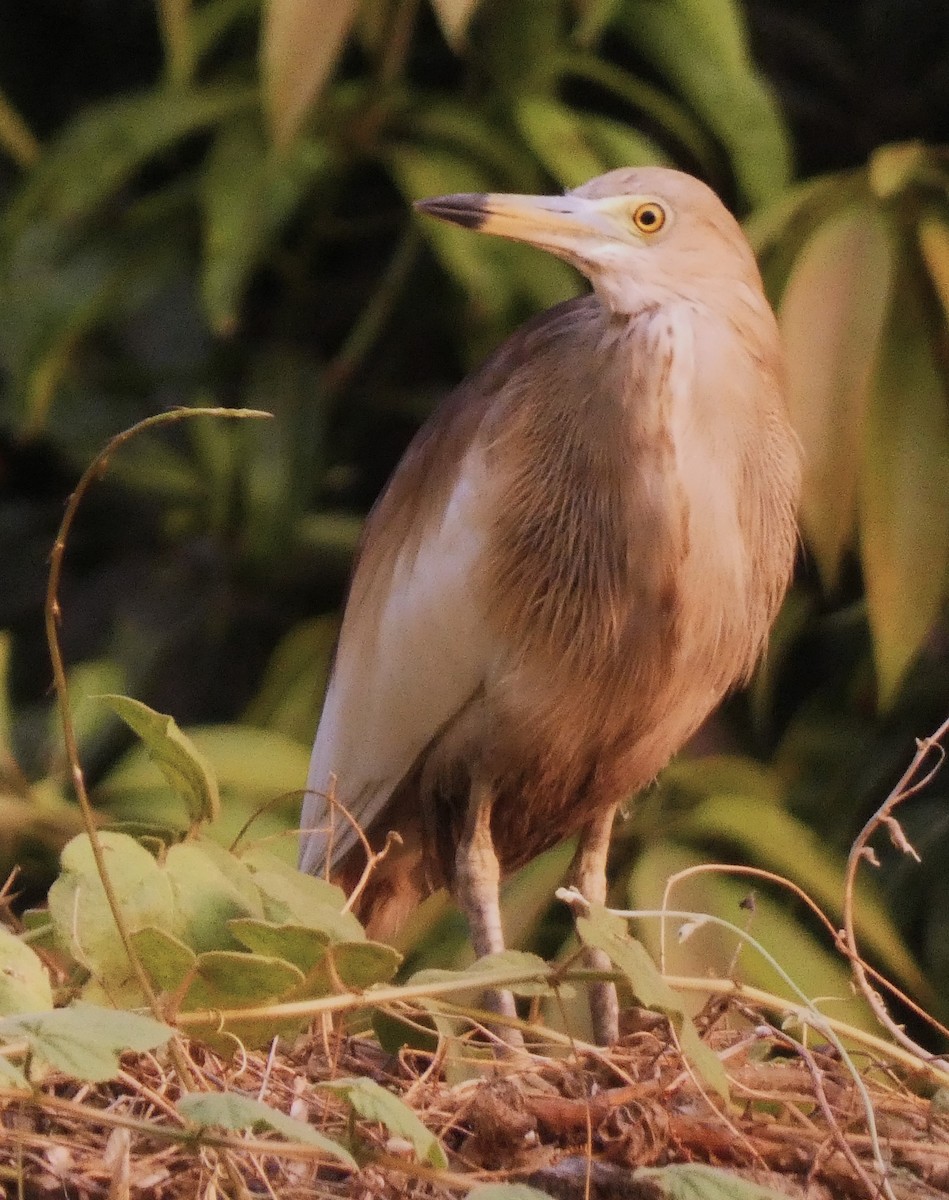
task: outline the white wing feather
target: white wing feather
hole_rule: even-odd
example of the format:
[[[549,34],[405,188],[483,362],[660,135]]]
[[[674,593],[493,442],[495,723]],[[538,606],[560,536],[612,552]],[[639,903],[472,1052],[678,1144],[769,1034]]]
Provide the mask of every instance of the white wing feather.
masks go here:
[[[483,508],[484,474],[470,456],[462,467],[439,526],[430,530],[418,548],[402,546],[389,578],[373,580],[366,602],[346,608],[334,667],[313,749],[300,826],[308,833],[301,844],[300,868],[315,874],[339,862],[357,842],[357,834],[347,819],[331,809],[326,797],[332,787],[336,799],[364,829],[370,825],[417,758],[441,727],[465,705],[484,679],[490,658],[484,621],[476,601],[476,586],[483,547],[480,512]],[[358,566],[353,593],[360,578]]]

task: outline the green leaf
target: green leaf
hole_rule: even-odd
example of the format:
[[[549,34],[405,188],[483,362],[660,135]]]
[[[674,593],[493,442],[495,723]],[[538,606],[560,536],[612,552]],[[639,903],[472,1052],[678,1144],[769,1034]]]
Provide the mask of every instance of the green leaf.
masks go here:
[[[402,956],[394,949],[381,943],[365,941],[331,943],[328,934],[306,926],[241,919],[231,922],[232,933],[247,947],[258,954],[279,957],[297,966],[307,976],[299,991],[301,996],[329,995],[338,990],[335,983],[337,979],[347,988],[358,991],[392,979],[402,961]]]
[[[650,165],[673,165],[671,159],[653,139],[623,122],[592,114],[582,114],[581,123],[590,147],[601,161],[603,171],[633,166]]]
[[[218,785],[210,766],[191,740],[180,729],[172,717],[155,711],[141,702],[120,695],[101,695],[100,699],[110,706],[116,713],[141,739],[149,756],[162,773],[173,791],[184,800],[192,823],[215,820],[220,808]]]
[[[665,981],[646,949],[629,934],[625,921],[608,913],[600,906],[592,906],[588,916],[577,918],[577,931],[584,944],[604,951],[612,962],[626,977],[638,1002],[644,1007],[660,1012],[667,1016],[676,1031],[683,1054],[705,1081],[727,1100],[729,1093],[727,1076],[719,1059],[701,1040],[679,997]]]
[[[633,1172],[633,1180],[649,1181],[658,1190],[656,1198],[663,1197],[667,1200],[786,1200],[786,1194],[754,1182],[747,1181],[725,1170],[700,1164],[675,1164],[658,1168],[639,1168]]]
[[[230,1091],[222,1093],[186,1093],[179,1098],[175,1107],[188,1119],[203,1126],[216,1125],[232,1130],[269,1128],[289,1140],[311,1146],[336,1158],[353,1170],[358,1170],[358,1164],[347,1149],[318,1131],[310,1124],[287,1115],[256,1099]]]
[[[0,1017],[49,1010],[53,1007],[52,991],[47,971],[41,960],[29,946],[5,927],[0,926]]]
[[[480,991],[499,982],[508,990],[523,996],[548,995],[551,989],[547,981],[552,973],[552,967],[537,955],[517,950],[507,950],[480,958],[464,969],[452,971],[433,968],[418,971],[410,979],[410,984],[417,985],[453,980],[459,983],[459,994],[469,979],[471,988]],[[523,979],[510,981],[511,974],[521,974]]]
[[[757,796],[713,795],[687,818],[677,831],[684,837],[701,839],[715,844],[723,842],[739,846],[755,864],[783,875],[801,887],[818,905],[831,914],[839,913],[843,890],[845,860],[807,826],[773,803],[764,802]],[[866,880],[857,883],[856,907],[858,943],[888,972],[910,986],[916,996],[922,996],[931,989],[905,945],[885,905]]]
[[[747,930],[779,963],[787,975],[809,995],[821,998],[819,1006],[836,1018],[873,1031],[876,1022],[863,999],[854,995],[848,964],[833,947],[830,936],[814,932],[810,920],[800,918],[749,879],[715,872],[696,872],[676,884],[670,899],[674,909],[715,915]],[[666,922],[665,970],[671,975],[727,977],[800,1003],[800,997],[763,957],[739,936],[711,923],[693,927],[689,937],[678,936],[682,922],[673,918]],[[708,863],[708,857],[666,840],[647,847],[631,871],[628,883],[630,906],[635,909],[659,909],[669,876]],[[642,939],[657,957],[660,949],[660,921],[642,921]],[[752,908],[744,907],[753,895]]]
[[[894,268],[892,237],[878,210],[868,205],[854,205],[821,224],[800,253],[779,306],[779,320],[787,352],[790,417],[803,446],[804,471],[801,517],[805,535],[814,554],[827,590],[837,586],[842,556],[853,538],[864,421],[888,308]]]
[[[202,285],[205,305],[213,328],[222,335],[234,331],[246,285],[278,232],[301,203],[310,185],[331,162],[326,147],[309,139],[297,139],[282,156],[273,153],[265,144],[255,121],[248,121],[229,125],[219,135],[207,162],[202,185],[206,230],[205,258]]]
[[[472,18],[483,0],[432,0],[432,6],[444,36],[449,45],[457,52],[463,48],[466,32]]]
[[[261,71],[265,104],[274,140],[277,146],[285,149],[297,135],[304,120],[335,68],[356,15],[359,0],[336,0],[332,3],[314,3],[310,0],[270,0],[265,9],[261,38]]]
[[[942,307],[944,320],[949,321],[949,224],[946,213],[942,210],[933,208],[926,212],[920,219],[918,226],[918,235],[920,250],[927,270]]]
[[[754,205],[774,197],[791,179],[791,162],[789,136],[767,83],[755,68],[749,52],[742,13],[736,0],[665,0],[660,5],[653,0],[631,0],[619,10],[619,23],[632,44],[664,73],[725,146],[742,191]]]
[[[142,964],[152,981],[161,991],[172,992],[178,989],[187,976],[196,967],[197,955],[187,944],[166,930],[155,926],[145,926],[130,934],[133,944]]]
[[[30,1083],[25,1074],[16,1066],[5,1057],[0,1054],[0,1081],[7,1086],[27,1089],[30,1087]]]
[[[132,970],[101,883],[88,836],[84,833],[71,840],[61,852],[62,873],[49,890],[49,910],[59,938],[75,960],[108,985],[118,987],[129,979]],[[173,924],[174,901],[170,880],[151,855],[133,839],[123,834],[102,831],[99,835],[108,874],[130,932],[149,924],[165,928]]]
[[[271,858],[277,862],[280,854],[287,869],[297,859],[297,841],[287,830],[298,823],[302,780],[306,778],[310,748],[284,735],[250,726],[236,724],[187,729],[187,736],[211,766],[223,800],[219,819],[205,829],[208,837],[229,845],[243,829],[245,840],[270,838]],[[188,828],[181,801],[157,777],[145,747],[133,747],[94,790],[95,805],[115,820],[135,820],[160,821],[180,831]]]
[[[249,724],[262,726],[302,740],[311,738],[315,729],[315,716],[320,710],[329,676],[339,628],[339,619],[332,615],[324,615],[297,625],[280,642],[270,658],[258,693],[241,718]]]
[[[514,117],[521,134],[553,177],[564,187],[573,188],[602,173],[605,169],[602,158],[592,149],[585,136],[583,125],[576,113],[557,101],[543,96],[530,96],[520,101],[514,111]]]
[[[216,89],[180,92],[157,89],[146,94],[107,102],[93,107],[71,122],[46,152],[8,209],[3,222],[7,235],[20,233],[41,214],[46,220],[73,227],[89,216],[150,160],[185,137],[213,125],[256,103],[254,88],[223,87]]]
[[[142,1052],[156,1048],[169,1040],[175,1031],[146,1016],[89,1005],[76,1005],[71,1007],[34,1015],[9,1017],[0,1021],[0,1039],[27,1038],[34,1057],[69,1076],[88,1082],[101,1082],[114,1078],[119,1068],[119,1054],[129,1050]]]
[[[509,302],[510,287],[499,270],[488,240],[474,236],[468,231],[437,220],[420,218],[424,234],[444,267],[458,282],[468,296],[477,298],[477,305],[490,317],[496,318],[503,313]],[[491,178],[468,160],[435,147],[418,147],[410,145],[396,145],[390,152],[391,168],[402,193],[409,202],[428,196],[458,192],[484,192],[493,190]]]
[[[203,846],[189,843],[171,846],[166,854],[164,866],[172,885],[175,910],[175,932],[195,951],[230,948],[234,943],[229,924],[235,917],[260,916],[264,910],[258,894],[249,906],[247,898],[222,871]]]
[[[349,941],[364,940],[365,933],[358,919],[350,912],[344,911],[345,897],[342,890],[322,879],[296,872],[290,874],[263,870],[254,872],[254,879],[262,895],[267,919],[279,923],[287,922],[296,923],[325,933],[331,941]]]
[[[930,316],[918,285],[907,269],[898,279],[864,431],[859,498],[860,545],[881,706],[887,707],[893,701],[897,688],[934,626],[944,603],[949,559],[949,412],[944,379],[930,331]]]
[[[110,692],[125,685],[124,672],[120,664],[112,660],[104,658],[77,664],[70,669],[67,678],[69,703],[72,716],[75,735],[80,746],[88,749],[89,743],[108,728],[113,719],[98,702],[101,693]],[[54,706],[49,712],[49,737],[53,748],[51,752],[57,761],[65,761],[62,727],[58,706]]]
[[[365,1119],[381,1123],[393,1134],[410,1142],[421,1160],[429,1162],[436,1169],[445,1169],[448,1165],[447,1155],[437,1139],[425,1126],[416,1114],[404,1101],[369,1078],[345,1078],[318,1084],[319,1088],[334,1092],[347,1102],[354,1112]]]

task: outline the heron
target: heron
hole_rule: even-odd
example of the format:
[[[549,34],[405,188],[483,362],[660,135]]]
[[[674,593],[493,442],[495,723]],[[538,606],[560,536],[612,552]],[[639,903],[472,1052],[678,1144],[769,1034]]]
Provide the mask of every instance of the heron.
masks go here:
[[[606,902],[608,846],[616,808],[651,783],[729,691],[750,678],[789,583],[794,563],[800,451],[787,416],[781,340],[752,252],[736,220],[708,185],[678,170],[651,167],[614,170],[562,195],[456,194],[417,202],[422,213],[482,233],[527,243],[565,259],[586,277],[593,289],[530,319],[447,397],[417,434],[365,522],[315,741],[302,811],[301,868],[353,887],[394,830],[402,840],[377,861],[359,897],[358,911],[372,937],[390,937],[433,889],[448,887],[466,916],[478,957],[505,949],[498,889],[506,876],[564,838],[577,837],[572,880],[589,902]],[[591,988],[593,1034],[602,1045],[617,1039],[616,989],[602,981]],[[495,1013],[513,1015],[513,999],[502,992],[490,997]],[[590,951],[589,965],[603,972],[603,954]]]

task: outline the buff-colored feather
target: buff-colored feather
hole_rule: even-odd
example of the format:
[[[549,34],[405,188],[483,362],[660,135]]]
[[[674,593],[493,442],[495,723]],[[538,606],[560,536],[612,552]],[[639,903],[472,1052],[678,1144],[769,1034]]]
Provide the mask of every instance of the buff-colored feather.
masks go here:
[[[615,806],[649,782],[733,686],[748,679],[789,581],[794,556],[800,456],[786,417],[780,339],[750,250],[737,224],[709,189],[687,175],[656,168],[612,172],[563,197],[449,196],[423,206],[442,218],[544,247],[579,266],[593,282],[593,294],[556,307],[525,325],[451,396],[420,432],[367,522],[314,750],[303,815],[302,867],[355,883],[365,861],[357,833],[326,801],[330,790],[378,848],[393,828],[405,842],[380,865],[363,895],[361,911],[376,936],[392,932],[426,891],[441,884],[456,887],[481,954],[500,945],[495,878],[484,847],[496,855],[502,875],[569,834],[581,833],[578,875],[601,893],[608,825]],[[616,1018],[605,1017],[601,1037],[612,1036]]]

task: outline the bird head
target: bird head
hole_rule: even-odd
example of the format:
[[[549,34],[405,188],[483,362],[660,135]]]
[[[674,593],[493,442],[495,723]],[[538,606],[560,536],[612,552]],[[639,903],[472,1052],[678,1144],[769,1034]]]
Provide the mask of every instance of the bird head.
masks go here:
[[[616,169],[558,197],[492,193],[455,194],[418,201],[416,207],[423,212],[476,231],[535,245],[568,261],[588,278],[603,302],[617,314],[633,314],[647,304],[676,297],[709,303],[736,285],[760,292],[761,284],[754,256],[736,220],[709,187],[690,175],[662,167]]]

